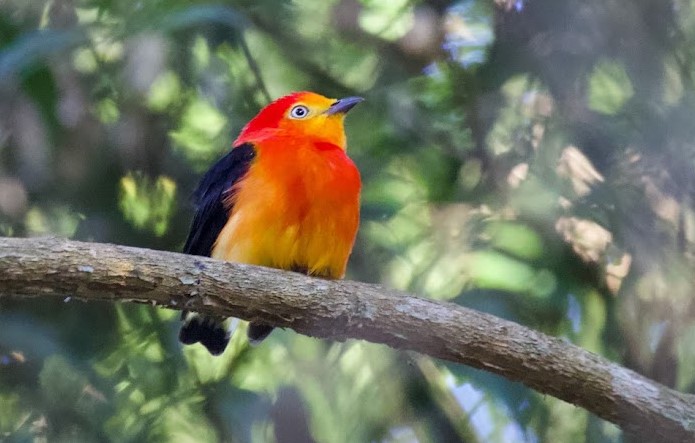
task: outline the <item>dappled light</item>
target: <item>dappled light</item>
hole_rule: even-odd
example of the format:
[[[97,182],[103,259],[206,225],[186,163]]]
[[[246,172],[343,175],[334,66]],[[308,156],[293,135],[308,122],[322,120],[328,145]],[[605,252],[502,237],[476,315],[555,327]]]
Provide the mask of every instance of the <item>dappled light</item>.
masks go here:
[[[204,171],[229,150],[242,127],[269,101],[293,91],[310,90],[331,97],[362,96],[366,100],[346,117],[347,151],[362,175],[360,228],[345,277],[481,310],[571,342],[683,393],[695,394],[695,1],[687,0],[524,0],[382,1],[371,0],[223,1],[212,4],[174,0],[152,1],[0,1],[0,236],[52,236],[181,252],[193,214],[190,197]],[[256,348],[246,341],[247,322],[234,320],[231,343],[220,357],[212,357],[199,345],[183,347],[176,341],[179,313],[143,305],[0,298],[0,441],[315,442],[632,442],[620,429],[585,410],[490,373],[363,341],[330,342],[279,329]]]

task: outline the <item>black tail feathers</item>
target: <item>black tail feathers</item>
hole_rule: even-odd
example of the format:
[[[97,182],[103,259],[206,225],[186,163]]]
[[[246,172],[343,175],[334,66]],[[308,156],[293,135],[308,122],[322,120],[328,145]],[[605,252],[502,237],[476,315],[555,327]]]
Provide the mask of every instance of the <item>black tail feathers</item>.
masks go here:
[[[195,313],[185,313],[184,323],[181,327],[179,334],[179,341],[187,345],[193,344],[199,342],[208,349],[212,355],[219,355],[223,353],[230,340],[230,334],[223,325],[223,319],[203,316]]]

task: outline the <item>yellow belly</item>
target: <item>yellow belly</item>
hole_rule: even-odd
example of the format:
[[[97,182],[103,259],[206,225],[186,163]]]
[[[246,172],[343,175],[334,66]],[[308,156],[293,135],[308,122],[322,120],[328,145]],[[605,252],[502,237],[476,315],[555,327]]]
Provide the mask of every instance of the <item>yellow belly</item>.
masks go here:
[[[340,278],[344,275],[347,262],[353,244],[359,217],[359,186],[342,186],[342,175],[347,172],[313,157],[301,161],[313,161],[311,170],[284,171],[282,176],[275,168],[254,165],[236,192],[230,217],[220,234],[212,252],[212,257],[233,262],[245,263],[291,270],[302,270],[309,274],[331,278]]]

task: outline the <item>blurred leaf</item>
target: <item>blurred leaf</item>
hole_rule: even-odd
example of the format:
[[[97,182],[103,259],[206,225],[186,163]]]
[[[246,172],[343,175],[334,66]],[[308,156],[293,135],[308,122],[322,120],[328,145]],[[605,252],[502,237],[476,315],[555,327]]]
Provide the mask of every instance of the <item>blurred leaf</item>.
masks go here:
[[[360,0],[365,7],[361,12],[359,19],[360,26],[368,32],[389,40],[394,40],[401,37],[406,34],[413,24],[413,17],[408,0],[399,0],[387,2],[382,2],[370,0]]]
[[[195,164],[207,164],[224,145],[231,146],[231,141],[227,136],[226,141],[222,140],[223,130],[228,121],[215,107],[200,99],[196,99],[189,104],[183,114],[179,128],[170,134],[178,149],[187,159]]]
[[[120,114],[117,103],[113,99],[107,98],[96,104],[95,113],[101,122],[107,125],[112,125],[118,121]]]
[[[0,436],[10,434],[18,428],[22,423],[22,419],[26,413],[21,406],[19,394],[15,393],[6,394],[0,395],[0,409],[3,413],[0,417]]]
[[[485,231],[486,235],[489,236],[491,245],[500,250],[514,255],[523,259],[536,259],[540,258],[543,252],[543,245],[540,236],[527,226],[521,224],[508,222],[492,222],[487,225]]]
[[[119,205],[122,212],[126,219],[139,229],[148,229],[158,236],[164,235],[167,231],[170,219],[173,214],[176,194],[176,184],[169,178],[165,176],[157,177],[154,183],[141,173],[130,173],[121,178]]]
[[[159,112],[163,112],[168,110],[168,108],[178,100],[181,93],[181,85],[177,75],[174,73],[169,71],[158,77],[152,85],[148,95],[148,104],[150,108]]]
[[[32,208],[25,214],[25,225],[28,232],[35,235],[39,234],[44,235],[50,233],[69,238],[73,237],[81,221],[84,220],[84,216],[73,211],[67,207],[55,206],[53,207],[48,207],[43,210],[37,206]]]
[[[603,60],[595,66],[589,78],[588,91],[588,104],[591,109],[599,113],[611,115],[616,114],[623,106],[634,94],[632,83],[627,73],[623,67],[619,62],[607,60]]]
[[[468,271],[478,287],[491,289],[491,288],[513,292],[545,297],[549,296],[556,288],[556,279],[548,270],[535,270],[530,265],[493,251],[480,251],[472,255]]]
[[[77,371],[70,363],[61,356],[57,355],[46,358],[43,367],[39,376],[39,382],[49,406],[55,408],[62,408],[73,409],[77,407],[78,402],[82,396],[85,388],[88,383],[84,376]]]

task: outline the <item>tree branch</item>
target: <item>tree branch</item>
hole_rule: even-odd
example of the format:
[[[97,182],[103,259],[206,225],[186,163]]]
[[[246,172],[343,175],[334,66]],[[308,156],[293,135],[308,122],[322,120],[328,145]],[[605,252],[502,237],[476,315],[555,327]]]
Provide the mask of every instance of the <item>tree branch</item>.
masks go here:
[[[571,344],[505,320],[449,303],[426,300],[377,286],[349,281],[329,281],[266,268],[222,262],[202,257],[128,247],[52,239],[28,239],[0,238],[0,297],[73,297],[85,300],[128,301],[226,315],[292,329],[311,336],[340,340],[351,338],[368,340],[489,371],[584,408],[630,432],[661,441],[695,442],[695,396],[679,393]]]

